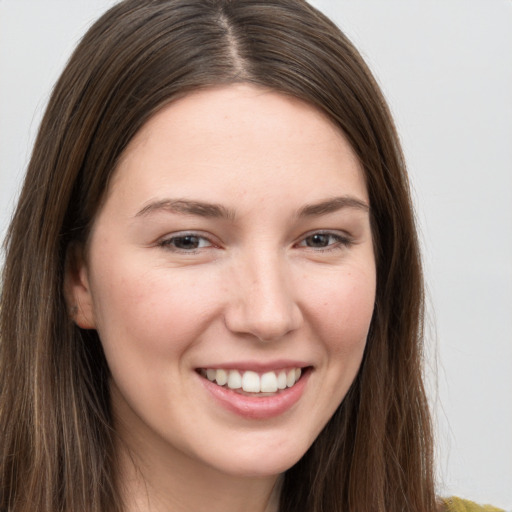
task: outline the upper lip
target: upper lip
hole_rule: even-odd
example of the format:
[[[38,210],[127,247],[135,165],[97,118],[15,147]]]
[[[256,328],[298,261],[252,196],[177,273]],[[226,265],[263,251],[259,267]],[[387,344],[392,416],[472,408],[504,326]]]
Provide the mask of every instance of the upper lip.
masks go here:
[[[212,363],[207,363],[206,365],[198,367],[205,369],[216,369],[235,370],[263,372],[274,371],[289,368],[304,368],[312,365],[307,362],[288,359],[279,359],[281,360],[265,361],[267,362],[259,361],[236,361]]]

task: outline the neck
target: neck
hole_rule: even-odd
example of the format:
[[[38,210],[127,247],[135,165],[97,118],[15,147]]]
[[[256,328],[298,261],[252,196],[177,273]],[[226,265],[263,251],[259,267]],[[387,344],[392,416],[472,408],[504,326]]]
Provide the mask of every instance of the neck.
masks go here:
[[[117,452],[119,464],[118,481],[124,505],[123,512],[210,512],[278,512],[278,508],[281,478],[277,475],[258,477],[230,475],[205,465],[172,447],[137,446],[132,442],[126,443],[126,436],[123,441],[119,441]]]

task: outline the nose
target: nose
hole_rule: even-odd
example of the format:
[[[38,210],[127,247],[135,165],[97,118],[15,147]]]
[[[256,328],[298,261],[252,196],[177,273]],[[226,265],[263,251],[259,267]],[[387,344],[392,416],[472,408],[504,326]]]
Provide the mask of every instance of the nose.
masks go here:
[[[274,341],[299,328],[303,321],[303,315],[295,297],[290,272],[285,262],[275,255],[259,257],[254,257],[247,261],[236,269],[230,285],[230,299],[225,314],[225,322],[229,330],[238,334],[249,334],[263,341]]]

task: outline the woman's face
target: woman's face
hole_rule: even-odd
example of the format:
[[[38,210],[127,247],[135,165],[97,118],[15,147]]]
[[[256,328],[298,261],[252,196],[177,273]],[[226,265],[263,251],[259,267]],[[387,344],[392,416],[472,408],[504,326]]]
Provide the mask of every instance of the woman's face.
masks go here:
[[[111,372],[111,389],[116,428],[140,460],[178,460],[199,470],[205,467],[233,475],[258,476],[278,474],[293,465],[308,449],[344,398],[360,366],[374,305],[376,274],[368,207],[369,201],[362,170],[345,137],[321,112],[297,99],[253,86],[237,85],[194,92],[162,109],[142,128],[127,148],[115,173],[104,204],[96,218],[85,253],[77,270],[68,276],[70,299],[79,307],[75,322],[83,328],[97,328]]]

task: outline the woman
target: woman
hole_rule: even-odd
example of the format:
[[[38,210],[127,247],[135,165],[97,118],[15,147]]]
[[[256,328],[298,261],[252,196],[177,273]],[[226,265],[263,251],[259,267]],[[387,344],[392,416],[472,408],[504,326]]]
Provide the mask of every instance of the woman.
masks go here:
[[[1,312],[2,510],[278,510],[437,510],[433,484],[431,427],[421,375],[422,274],[404,164],[391,118],[373,78],[355,49],[329,20],[301,1],[127,1],[111,9],[86,34],[57,84],[40,129],[19,204],[8,235]]]

